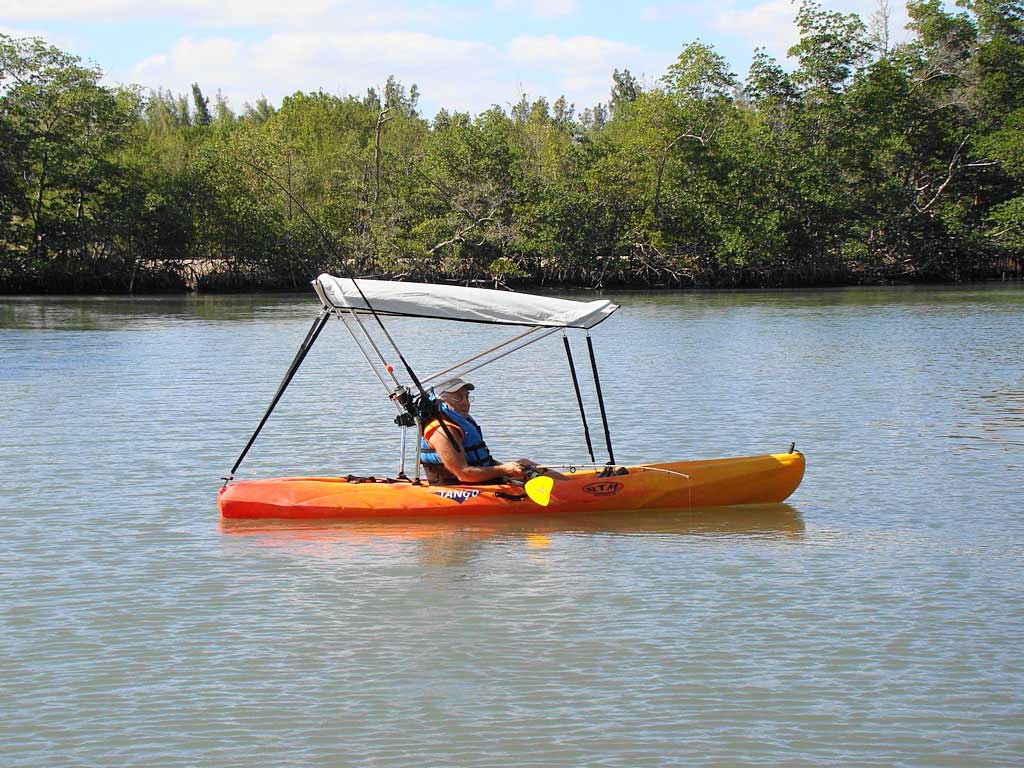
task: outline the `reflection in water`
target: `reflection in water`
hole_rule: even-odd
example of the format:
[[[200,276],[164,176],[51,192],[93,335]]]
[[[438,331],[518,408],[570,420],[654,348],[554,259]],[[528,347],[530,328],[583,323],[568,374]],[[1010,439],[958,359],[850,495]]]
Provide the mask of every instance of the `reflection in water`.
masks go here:
[[[81,331],[102,330],[149,329],[184,321],[231,322],[247,322],[264,317],[305,317],[309,315],[308,292],[297,294],[245,294],[224,296],[203,294],[186,294],[131,296],[99,296],[26,297],[10,296],[0,297],[0,329]]]
[[[549,545],[553,534],[636,535],[672,536],[676,535],[765,537],[797,540],[803,537],[805,530],[803,519],[798,510],[787,503],[698,510],[667,510],[618,513],[580,514],[560,517],[551,515],[475,517],[390,519],[351,521],[280,521],[220,519],[221,531],[228,535],[257,536],[262,544],[305,552],[331,545],[376,546],[387,542],[416,545],[417,558],[423,565],[444,566],[460,565],[471,561],[485,542],[500,540],[521,542],[527,548],[544,549]]]

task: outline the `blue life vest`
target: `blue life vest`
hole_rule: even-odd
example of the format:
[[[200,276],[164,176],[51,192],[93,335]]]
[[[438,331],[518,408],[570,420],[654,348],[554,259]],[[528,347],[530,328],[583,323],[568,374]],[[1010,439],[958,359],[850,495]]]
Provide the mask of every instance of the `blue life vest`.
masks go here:
[[[483,439],[481,429],[475,420],[470,416],[464,417],[452,409],[445,402],[438,402],[444,420],[459,427],[463,435],[463,449],[466,455],[467,463],[471,466],[484,467],[493,466],[498,463],[491,455],[487,446]],[[420,459],[424,465],[435,466],[443,466],[443,462],[438,454],[430,445],[425,438],[421,438]]]

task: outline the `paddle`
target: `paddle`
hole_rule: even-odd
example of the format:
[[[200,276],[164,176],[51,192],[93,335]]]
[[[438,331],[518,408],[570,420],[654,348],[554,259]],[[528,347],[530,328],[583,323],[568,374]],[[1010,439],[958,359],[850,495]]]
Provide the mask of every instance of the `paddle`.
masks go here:
[[[550,495],[554,482],[552,478],[547,476],[536,476],[527,481],[524,486],[524,490],[529,498],[540,506],[547,506],[550,501]]]
[[[540,467],[531,467],[527,469],[528,479],[524,485],[524,490],[529,499],[541,506],[545,507],[549,504],[551,492],[554,484],[553,478],[542,473],[547,472],[546,468]]]

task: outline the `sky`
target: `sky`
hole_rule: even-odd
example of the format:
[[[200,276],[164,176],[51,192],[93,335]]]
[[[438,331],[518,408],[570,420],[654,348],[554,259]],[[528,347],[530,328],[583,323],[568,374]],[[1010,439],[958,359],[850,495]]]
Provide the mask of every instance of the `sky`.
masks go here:
[[[421,93],[420,112],[430,118],[441,108],[477,114],[496,104],[507,108],[522,96],[554,100],[563,95],[580,110],[608,100],[613,69],[628,69],[648,85],[657,81],[686,45],[698,40],[713,47],[742,79],[757,47],[785,63],[787,49],[796,41],[795,6],[790,0],[720,0],[708,3],[667,0],[611,2],[592,0],[441,0],[421,3],[381,0],[0,0],[0,32],[16,37],[36,36],[101,68],[107,84],[133,84],[187,94],[197,82],[208,97],[220,91],[235,111],[263,96],[276,106],[284,96],[302,90],[362,96],[371,85],[380,89],[390,74],[408,87],[415,82]],[[858,13],[867,23],[879,0],[820,0],[826,9]],[[890,0],[892,34],[899,39],[907,17],[902,1]]]

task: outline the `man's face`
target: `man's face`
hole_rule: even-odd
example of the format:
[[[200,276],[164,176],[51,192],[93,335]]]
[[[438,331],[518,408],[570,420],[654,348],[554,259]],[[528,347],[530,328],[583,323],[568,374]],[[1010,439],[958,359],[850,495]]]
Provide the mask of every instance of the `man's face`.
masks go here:
[[[459,414],[463,415],[468,415],[470,408],[471,399],[469,386],[466,386],[456,391],[443,394],[442,399]]]

